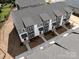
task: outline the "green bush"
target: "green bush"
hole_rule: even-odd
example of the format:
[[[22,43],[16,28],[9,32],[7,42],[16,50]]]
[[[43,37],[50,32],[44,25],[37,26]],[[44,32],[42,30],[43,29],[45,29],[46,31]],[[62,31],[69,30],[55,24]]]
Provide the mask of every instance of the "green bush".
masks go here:
[[[0,16],[0,22],[6,21],[4,19],[4,16]]]
[[[11,4],[7,4],[2,6],[4,7],[1,9],[0,18],[0,22],[5,21],[9,14],[11,9]]]

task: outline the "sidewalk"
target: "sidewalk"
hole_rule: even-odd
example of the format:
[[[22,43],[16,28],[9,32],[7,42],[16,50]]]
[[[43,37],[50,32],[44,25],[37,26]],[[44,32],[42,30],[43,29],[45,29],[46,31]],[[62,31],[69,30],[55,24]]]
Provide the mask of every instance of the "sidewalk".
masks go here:
[[[0,48],[5,52],[6,56],[5,59],[12,59],[12,58],[7,52],[8,47],[8,43],[9,39],[8,41],[9,35],[9,34],[13,28],[13,23],[11,17],[10,15],[8,19],[0,30]],[[1,58],[0,59],[1,59],[3,55],[5,54],[1,52],[0,53],[2,56],[0,56]]]

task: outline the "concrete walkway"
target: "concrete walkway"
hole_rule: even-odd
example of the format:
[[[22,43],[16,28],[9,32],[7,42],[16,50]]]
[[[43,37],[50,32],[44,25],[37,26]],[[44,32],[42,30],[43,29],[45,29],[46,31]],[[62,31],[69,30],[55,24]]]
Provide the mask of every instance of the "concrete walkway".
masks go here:
[[[7,21],[5,21],[5,23],[2,28],[0,28],[0,47],[4,51],[4,53],[0,52],[0,54],[4,54],[4,53],[6,54],[5,59],[12,59],[12,57],[7,53],[7,49],[8,49],[8,42],[9,40],[8,39],[9,38],[9,34],[13,28],[13,22],[10,15]],[[2,57],[1,55],[0,57]],[[1,59],[1,58],[0,58]]]

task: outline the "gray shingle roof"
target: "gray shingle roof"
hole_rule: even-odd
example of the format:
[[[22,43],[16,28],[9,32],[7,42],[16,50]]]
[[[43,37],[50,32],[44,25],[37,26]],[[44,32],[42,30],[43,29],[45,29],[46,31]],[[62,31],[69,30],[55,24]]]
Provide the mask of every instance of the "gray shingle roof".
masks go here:
[[[31,17],[23,17],[22,19],[26,27],[34,24],[34,23]]]
[[[21,20],[25,20],[27,25],[28,26],[37,24],[41,24],[42,23],[39,16],[37,16],[34,12],[33,14],[33,10],[30,8],[26,9],[28,8],[24,9],[23,9],[16,12],[14,13],[17,15],[22,18],[21,19]],[[32,18],[28,20],[27,18]],[[17,19],[17,18],[16,17],[16,19]]]
[[[70,50],[68,50],[68,51],[54,44],[50,45],[49,45],[47,41],[47,43],[43,43],[43,44],[38,46],[34,48],[31,54],[29,52],[27,55],[27,52],[23,52],[25,53],[19,55],[19,56],[16,57],[16,59],[23,57],[27,58],[28,59],[53,59],[51,58],[58,59],[79,59],[79,35],[75,34],[70,34],[69,36],[63,37],[58,38],[57,40],[53,38],[54,39],[51,39],[51,41],[54,40],[56,40],[54,41],[61,45]],[[42,49],[41,51],[40,47],[44,47],[43,51]],[[79,28],[75,30],[73,31],[76,31],[79,30]],[[49,40],[49,42],[50,42],[50,41]],[[48,46],[48,47],[47,48],[47,46]],[[78,31],[78,32],[79,32],[79,31]]]
[[[73,13],[73,12],[72,8],[71,8],[67,6],[64,8],[65,11],[69,13]]]
[[[62,8],[69,13],[72,12],[72,8],[71,8],[64,2],[59,2],[55,4],[59,6],[59,8],[61,8],[62,10]]]
[[[50,6],[54,11],[57,16],[66,15],[65,10],[64,12],[65,4],[64,2],[58,2],[56,3],[50,5]],[[63,5],[63,6],[62,7],[62,5]]]
[[[47,14],[48,18],[53,18],[52,19],[52,20],[56,19],[56,17],[53,12],[53,10],[48,6],[50,5],[43,5],[41,6],[32,8],[33,12],[38,15],[40,16],[40,14]],[[46,16],[46,18],[47,18],[47,17]],[[49,19],[49,20],[50,20],[51,19]]]
[[[50,5],[50,8],[54,11],[55,15],[59,17],[64,16],[62,17],[66,18],[71,15],[68,13],[73,13],[72,9],[64,2],[56,2],[58,3],[54,3]]]
[[[44,13],[48,14],[50,18],[55,19],[56,19],[55,15],[54,15],[52,10],[46,6],[45,5],[41,6],[32,8],[27,8],[20,10],[19,10],[15,12],[16,16],[14,14],[15,18],[14,16],[15,20],[17,19],[19,22],[18,18],[20,18],[20,20],[22,20],[26,21],[27,26],[38,24],[41,24],[42,22],[40,16],[40,14]],[[27,18],[29,18],[27,17],[32,18],[28,20]],[[50,19],[49,18],[49,20],[50,20]]]
[[[22,19],[26,27],[38,24],[40,23],[37,23],[37,21],[35,21],[35,18],[39,21],[40,20],[40,18],[37,18],[37,16],[35,16],[35,18],[32,17],[24,17]],[[38,19],[39,19],[39,20]],[[40,21],[41,22],[41,21]]]
[[[76,8],[79,8],[79,0],[66,0],[65,2],[69,5]]]
[[[44,19],[43,20],[45,21],[49,19],[49,20],[52,19],[52,20],[56,20],[56,17],[55,15],[54,12],[56,13],[56,15],[61,16],[61,15],[65,15],[66,14],[65,11],[63,10],[63,7],[65,8],[64,5],[66,6],[64,3],[51,4],[51,5],[42,5],[43,6],[33,7],[33,8],[25,8],[21,10],[17,10],[16,12],[14,12],[14,16],[13,17],[14,17],[14,22],[17,28],[18,28],[18,31],[20,29],[21,30],[22,28],[24,28],[23,24],[22,23],[24,22],[27,26],[31,26],[31,25],[40,24],[43,22],[41,21],[40,15],[44,16]],[[61,5],[63,5],[63,7],[61,8]],[[21,24],[19,24],[20,22]],[[22,22],[22,21],[24,21]],[[68,9],[67,9],[68,10]],[[42,15],[43,14],[43,15]],[[45,14],[45,15],[44,14]]]
[[[62,45],[67,48],[71,51],[73,51],[77,53],[77,51],[79,56],[79,45],[78,47],[79,43],[79,35],[75,34],[70,34],[69,36],[61,38],[62,39],[57,40],[57,42],[61,45]],[[79,58],[77,55],[78,58],[77,59]]]
[[[51,19],[49,15],[46,13],[41,13],[40,16],[41,17],[43,21],[50,20]]]
[[[44,4],[46,2],[43,0],[16,0],[16,4],[17,4],[21,7],[27,7],[35,5]]]
[[[54,59],[52,58],[56,59],[60,59],[63,58],[59,55],[61,55],[66,51],[61,48],[55,45],[53,45],[43,50],[39,50],[38,52],[34,52],[34,53],[28,56],[27,55],[27,59]]]
[[[16,28],[17,28],[18,34],[20,34],[24,32],[23,30],[24,28],[23,21],[22,23],[21,17],[18,17],[20,16],[14,13],[16,12],[12,12],[13,21]]]

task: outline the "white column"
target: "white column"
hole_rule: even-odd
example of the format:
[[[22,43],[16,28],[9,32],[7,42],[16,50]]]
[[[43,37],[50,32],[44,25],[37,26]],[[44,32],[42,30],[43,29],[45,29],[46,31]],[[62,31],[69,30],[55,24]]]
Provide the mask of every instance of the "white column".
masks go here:
[[[37,25],[38,24],[34,25],[34,28],[35,36],[38,36],[39,34],[39,30],[37,26]]]
[[[63,24],[63,16],[61,17],[60,26],[64,25]]]
[[[52,18],[49,23],[49,30],[52,30]]]

